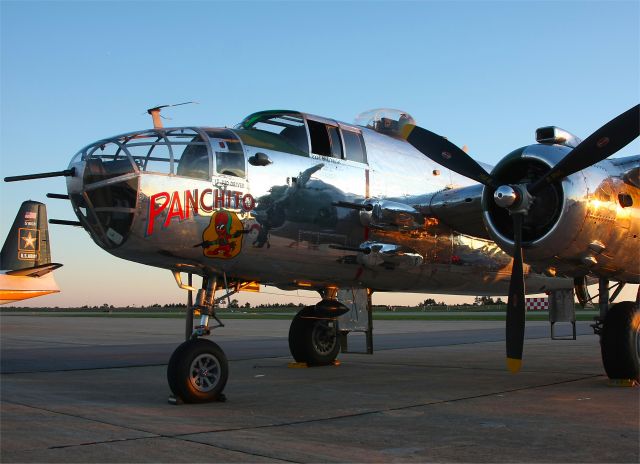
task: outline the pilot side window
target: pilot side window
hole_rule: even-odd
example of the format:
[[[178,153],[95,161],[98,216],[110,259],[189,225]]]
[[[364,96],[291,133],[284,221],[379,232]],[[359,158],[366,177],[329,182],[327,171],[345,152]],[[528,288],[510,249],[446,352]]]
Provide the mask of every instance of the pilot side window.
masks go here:
[[[346,154],[346,159],[353,161],[362,163],[366,163],[366,157],[363,143],[361,134],[350,130],[343,129],[342,134],[344,142]]]
[[[245,158],[241,143],[237,137],[230,130],[221,130],[217,131],[208,131],[209,136],[212,149],[215,154],[216,166],[216,172],[220,174],[238,177],[245,177]]]
[[[339,131],[337,127],[311,120],[307,120],[311,141],[312,153],[319,155],[341,159],[342,157],[342,146]]]

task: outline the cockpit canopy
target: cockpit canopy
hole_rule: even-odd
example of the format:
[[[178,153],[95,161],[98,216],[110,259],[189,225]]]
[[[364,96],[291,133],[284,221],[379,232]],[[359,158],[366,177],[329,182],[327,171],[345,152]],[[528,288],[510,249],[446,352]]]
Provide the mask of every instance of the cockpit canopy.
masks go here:
[[[321,117],[289,110],[271,110],[254,113],[245,118],[235,129],[244,144],[260,148],[276,150],[303,156],[317,155],[361,163],[366,163],[366,151],[360,128],[352,125]]]
[[[309,151],[309,147],[304,118],[302,114],[294,111],[284,110],[270,110],[251,114],[235,127],[237,129],[254,130],[268,138],[270,134],[278,135],[285,142],[292,146],[290,147],[273,147],[282,151],[292,151],[285,148],[292,148],[306,155]],[[270,143],[274,143],[278,139],[269,140]]]
[[[355,124],[374,130],[377,132],[393,137],[402,138],[401,130],[407,124],[417,125],[414,118],[407,112],[401,110],[385,108],[380,108],[363,112],[355,118]]]

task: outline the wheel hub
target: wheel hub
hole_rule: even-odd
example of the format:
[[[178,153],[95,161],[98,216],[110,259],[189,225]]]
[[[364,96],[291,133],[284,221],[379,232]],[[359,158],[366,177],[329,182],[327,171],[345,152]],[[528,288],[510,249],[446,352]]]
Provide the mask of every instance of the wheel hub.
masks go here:
[[[189,381],[195,389],[201,392],[207,392],[213,390],[216,386],[220,379],[220,375],[221,371],[219,362],[215,356],[206,353],[198,356],[192,361],[190,368],[190,374]]]
[[[313,329],[312,338],[315,349],[319,353],[325,355],[332,351],[337,341],[336,338],[335,329],[329,326],[329,324],[325,321],[317,323]]]

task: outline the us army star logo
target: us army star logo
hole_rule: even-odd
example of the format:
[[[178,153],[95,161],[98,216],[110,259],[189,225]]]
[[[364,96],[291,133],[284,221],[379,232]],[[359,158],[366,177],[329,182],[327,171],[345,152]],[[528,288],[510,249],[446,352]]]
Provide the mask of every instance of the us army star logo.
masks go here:
[[[34,229],[19,229],[19,240],[20,238],[19,248],[20,250],[29,251],[33,251],[38,250],[39,246],[38,237],[38,231]]]

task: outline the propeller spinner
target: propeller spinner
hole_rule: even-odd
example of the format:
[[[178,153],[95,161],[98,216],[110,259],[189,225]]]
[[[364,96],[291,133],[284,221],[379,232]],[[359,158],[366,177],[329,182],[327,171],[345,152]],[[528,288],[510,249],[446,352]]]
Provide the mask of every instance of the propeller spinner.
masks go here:
[[[474,180],[494,190],[494,201],[498,206],[507,210],[511,216],[513,223],[513,264],[509,290],[506,323],[506,339],[507,367],[512,372],[517,372],[521,369],[524,338],[525,318],[525,293],[522,248],[522,238],[523,222],[535,200],[536,194],[540,194],[546,186],[599,162],[614,154],[640,135],[640,105],[636,105],[605,124],[580,143],[550,170],[533,182],[511,185],[505,185],[488,173],[464,151],[443,137],[420,127],[408,124],[401,131],[407,141],[430,159],[451,170]]]

